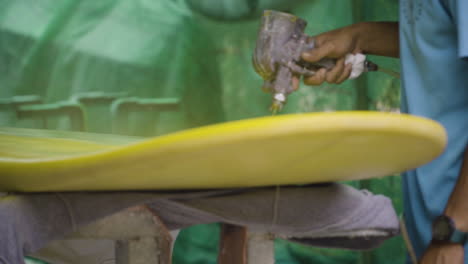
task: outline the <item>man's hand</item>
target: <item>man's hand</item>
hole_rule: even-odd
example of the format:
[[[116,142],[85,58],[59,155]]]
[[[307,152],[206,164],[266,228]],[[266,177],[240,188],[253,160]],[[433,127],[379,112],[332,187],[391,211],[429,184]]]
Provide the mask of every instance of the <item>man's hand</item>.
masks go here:
[[[363,22],[320,34],[314,37],[315,45],[314,49],[307,51],[302,54],[302,59],[308,62],[314,63],[324,58],[332,58],[337,59],[336,64],[333,68],[328,70],[324,69],[317,71],[315,75],[305,78],[304,83],[308,85],[318,85],[326,81],[330,83],[340,83],[346,80],[350,75],[352,69],[352,65],[344,65],[345,56],[350,53],[354,54],[359,53],[395,57],[399,57],[399,47],[398,22]]]
[[[462,245],[453,243],[447,243],[445,244],[431,244],[427,249],[419,263],[420,264],[464,264],[464,249]]]
[[[329,83],[341,83],[347,79],[352,71],[352,64],[344,65],[345,56],[350,53],[360,53],[361,51],[357,46],[357,33],[354,25],[343,28],[324,33],[313,37],[313,41],[315,42],[315,48],[302,54],[302,59],[309,62],[317,62],[326,57],[329,58],[333,58],[337,59],[336,64],[332,69],[328,70],[323,68],[317,71],[315,75],[305,78],[304,83],[308,85],[318,85],[326,81]]]

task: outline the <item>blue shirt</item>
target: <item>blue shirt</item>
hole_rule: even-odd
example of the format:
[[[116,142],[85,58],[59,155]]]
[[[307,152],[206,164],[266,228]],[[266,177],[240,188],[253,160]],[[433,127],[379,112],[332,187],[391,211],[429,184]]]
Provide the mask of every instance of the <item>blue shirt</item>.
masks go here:
[[[402,69],[402,111],[415,115],[429,118],[437,121],[445,127],[448,135],[448,144],[446,150],[440,157],[428,164],[417,169],[405,173],[403,181],[405,220],[409,230],[410,237],[418,258],[422,256],[431,239],[431,226],[434,218],[443,213],[447,202],[459,175],[463,153],[468,142],[468,0],[400,0],[400,57]],[[465,245],[465,264],[468,264],[468,246]]]

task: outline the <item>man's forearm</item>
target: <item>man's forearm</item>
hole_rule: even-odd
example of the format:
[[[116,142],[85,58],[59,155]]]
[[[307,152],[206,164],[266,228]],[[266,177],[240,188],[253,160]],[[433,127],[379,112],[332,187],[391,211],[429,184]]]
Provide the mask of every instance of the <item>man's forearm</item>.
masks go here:
[[[468,147],[467,147],[464,154],[462,167],[460,171],[458,180],[452,193],[450,197],[445,210],[445,214],[454,219],[457,229],[463,231],[468,232],[468,151]]]
[[[357,33],[357,45],[362,52],[366,54],[394,57],[399,57],[399,26],[398,22],[363,22],[352,25],[352,26]]]

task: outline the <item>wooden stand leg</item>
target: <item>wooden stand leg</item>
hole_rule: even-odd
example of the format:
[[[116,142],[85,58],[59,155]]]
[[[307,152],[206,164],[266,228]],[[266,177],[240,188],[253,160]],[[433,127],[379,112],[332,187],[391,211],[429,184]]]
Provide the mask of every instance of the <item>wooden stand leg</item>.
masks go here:
[[[221,235],[219,251],[218,260],[218,264],[247,264],[247,229],[244,227],[233,225],[227,224],[223,224],[221,230]]]

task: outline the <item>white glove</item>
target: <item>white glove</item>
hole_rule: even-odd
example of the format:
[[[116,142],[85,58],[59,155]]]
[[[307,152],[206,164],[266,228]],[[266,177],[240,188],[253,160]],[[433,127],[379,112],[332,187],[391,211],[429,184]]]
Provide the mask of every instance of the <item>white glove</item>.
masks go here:
[[[365,65],[366,57],[364,54],[358,53],[356,54],[347,54],[345,58],[345,65],[352,64],[352,68],[351,73],[348,79],[354,79],[360,76],[365,70]]]

